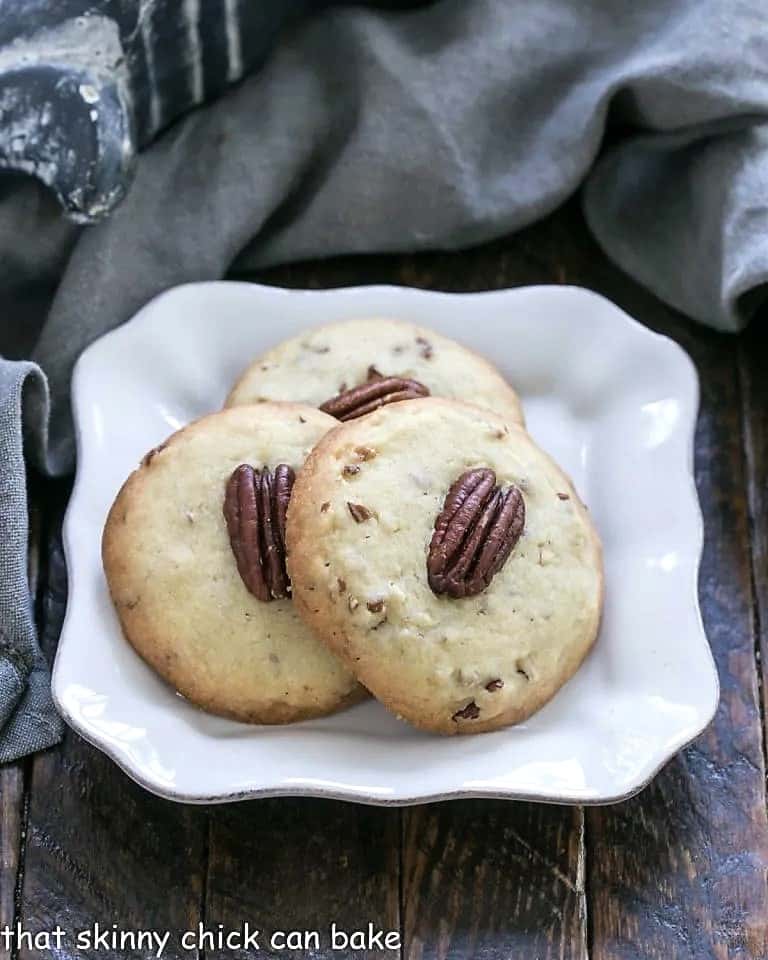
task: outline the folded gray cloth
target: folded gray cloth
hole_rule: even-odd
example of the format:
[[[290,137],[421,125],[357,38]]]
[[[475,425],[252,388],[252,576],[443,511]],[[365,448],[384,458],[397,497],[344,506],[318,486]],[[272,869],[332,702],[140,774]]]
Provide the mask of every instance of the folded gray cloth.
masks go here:
[[[46,441],[48,396],[45,380],[38,367],[28,362],[10,362],[0,359],[0,545],[0,730],[0,763],[14,759],[19,755],[46,747],[61,738],[62,724],[51,703],[48,667],[36,641],[32,603],[27,582],[27,538],[28,532],[22,422],[28,430],[28,454],[39,462]]]
[[[34,339],[33,358],[47,374],[51,390],[50,442],[44,467],[57,473],[73,469],[73,446],[68,393],[72,365],[85,344],[125,320],[151,296],[176,283],[220,277],[238,256],[252,267],[339,253],[462,247],[509,232],[550,212],[586,180],[584,199],[587,220],[607,253],[657,295],[702,322],[727,330],[739,330],[762,298],[768,275],[768,40],[764,0],[539,0],[446,0],[416,11],[395,13],[343,7],[303,23],[284,43],[260,73],[170,129],[140,160],[134,188],[110,221],[79,232],[59,221],[35,185],[18,186],[0,199],[0,302],[4,319],[0,349],[18,357]],[[56,730],[51,704],[40,706],[35,672],[36,655],[24,581],[24,473],[19,450],[19,383],[29,368],[5,365],[0,393],[0,434],[4,439],[0,605],[3,669],[0,742],[6,758],[54,741]],[[623,133],[596,163],[608,119]],[[62,267],[62,278],[48,309],[42,295]],[[40,417],[26,426],[39,445],[44,423]],[[41,720],[50,721],[50,736],[40,738]]]

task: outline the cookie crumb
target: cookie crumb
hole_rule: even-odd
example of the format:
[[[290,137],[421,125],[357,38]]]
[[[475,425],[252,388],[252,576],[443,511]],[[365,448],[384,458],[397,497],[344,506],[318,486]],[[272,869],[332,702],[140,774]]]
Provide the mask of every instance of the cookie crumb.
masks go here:
[[[494,692],[499,690],[503,688],[504,684],[503,679],[497,678],[487,683],[485,687],[486,691],[490,692]]]
[[[346,583],[344,579],[339,577],[337,580],[337,585],[340,594],[346,592]]]
[[[384,607],[384,599],[379,599],[374,601],[369,601],[366,605],[368,610],[373,613],[378,613],[382,611]]]
[[[353,464],[348,464],[344,466],[342,473],[346,476],[353,476],[361,471],[359,465]]]
[[[568,493],[558,492],[557,495],[559,499],[564,501],[570,499],[570,495]]]
[[[360,446],[355,448],[355,453],[364,461],[369,461],[375,458],[376,454],[376,451],[368,447]]]
[[[354,611],[359,605],[359,600],[353,596],[349,596],[348,605],[350,611]]]
[[[330,507],[330,501],[326,501],[322,503],[320,508],[320,512],[323,513],[327,512]]]

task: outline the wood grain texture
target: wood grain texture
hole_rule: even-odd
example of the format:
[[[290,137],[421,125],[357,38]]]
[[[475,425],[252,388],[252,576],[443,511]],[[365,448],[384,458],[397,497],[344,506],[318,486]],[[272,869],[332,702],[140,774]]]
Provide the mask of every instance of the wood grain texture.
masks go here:
[[[370,922],[376,930],[400,934],[399,897],[399,834],[400,812],[323,800],[301,799],[279,799],[248,802],[212,810],[205,920],[209,926],[236,930],[246,918],[264,932],[258,957],[369,958],[392,960],[400,956],[400,949],[348,949],[333,953],[330,935],[331,923],[346,933],[366,930]],[[276,931],[317,931],[320,945],[305,949],[279,950],[270,948],[270,939]],[[235,951],[236,958],[257,956],[252,952]]]
[[[14,924],[16,912],[15,908],[16,892],[23,845],[24,817],[24,786],[26,761],[22,760],[0,767],[0,929]],[[10,959],[12,952],[0,941],[0,960]]]
[[[725,337],[698,335],[686,344],[698,366],[702,383],[702,404],[696,443],[696,478],[705,517],[705,548],[699,587],[704,623],[718,664],[722,700],[714,723],[706,733],[680,754],[638,798],[615,807],[595,809],[588,812],[588,858],[593,960],[645,960],[674,958],[763,958],[768,956],[768,898],[765,879],[768,868],[768,828],[765,805],[765,777],[760,726],[757,671],[754,656],[753,597],[737,370],[737,342]]]
[[[483,801],[457,801],[428,805],[404,812],[403,899],[404,956],[411,960],[442,960],[471,957],[480,960],[531,960],[572,960],[588,958],[583,850],[583,809],[487,800]]]
[[[301,288],[387,281],[446,290],[475,290],[542,282],[577,283],[599,290],[649,326],[672,335],[693,355],[702,376],[704,403],[697,439],[697,477],[708,537],[700,587],[705,620],[720,669],[724,697],[715,725],[668,767],[640,797],[612,808],[588,810],[488,801],[459,801],[397,811],[310,800],[269,800],[211,809],[181,807],[153,798],[131,783],[113,764],[70,732],[61,748],[35,758],[29,783],[29,819],[20,896],[21,918],[32,931],[60,922],[71,930],[94,922],[178,930],[203,921],[209,930],[237,928],[246,920],[263,930],[318,929],[326,935],[319,952],[284,951],[280,956],[328,956],[327,927],[333,920],[348,929],[368,923],[403,932],[405,958],[504,960],[558,957],[609,960],[768,957],[766,885],[768,846],[755,642],[766,643],[766,465],[764,341],[747,341],[740,357],[744,394],[737,387],[739,342],[700,330],[665,308],[611,265],[589,238],[575,202],[556,215],[515,236],[470,251],[402,257],[343,258],[270,270],[252,279]],[[60,542],[54,529],[41,613],[44,643],[50,651],[57,640],[66,589]],[[3,782],[2,812],[11,837],[23,833],[23,786],[12,772]],[[12,860],[0,876],[0,905],[12,910],[16,865],[5,829],[1,848]],[[52,512],[59,516],[66,490],[60,484],[50,487]],[[755,551],[750,557],[746,492],[748,478]],[[206,951],[206,957],[257,956],[254,951]],[[394,958],[399,953],[348,952],[334,956]],[[742,447],[742,404],[746,422],[747,453]],[[194,957],[170,946],[164,956]],[[98,956],[71,949],[63,957]]]
[[[768,738],[768,625],[768,310],[764,308],[754,320],[750,328],[739,344],[739,352],[744,424],[744,433],[752,543],[752,570],[755,593],[755,625],[761,668],[761,679],[764,728],[764,745]]]
[[[122,774],[111,761],[69,731],[60,747],[35,756],[32,767],[24,871],[19,918],[29,932],[52,930],[58,922],[71,934],[60,957],[134,957],[132,950],[98,951],[77,948],[72,940],[76,931],[89,929],[96,921],[109,928],[114,922],[124,929],[184,930],[198,922],[203,890],[204,811],[177,806],[152,797]],[[55,483],[51,500],[53,520],[49,536],[45,596],[41,617],[41,638],[44,649],[49,651],[58,637],[65,607],[66,579],[60,532],[62,510],[68,490]],[[193,958],[195,953],[183,953],[172,942],[163,956]],[[21,958],[50,956],[47,952],[25,947],[18,952]]]

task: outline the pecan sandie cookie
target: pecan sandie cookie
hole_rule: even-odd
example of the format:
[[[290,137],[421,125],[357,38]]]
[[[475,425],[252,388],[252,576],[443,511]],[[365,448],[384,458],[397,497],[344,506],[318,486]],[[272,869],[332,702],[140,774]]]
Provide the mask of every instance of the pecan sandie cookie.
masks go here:
[[[396,713],[420,727],[445,734],[486,731],[524,720],[551,698],[576,670],[597,636],[604,584],[600,541],[587,512],[569,479],[520,427],[483,409],[449,400],[427,398],[385,406],[366,417],[341,424],[318,442],[295,483],[287,518],[287,568],[293,583],[294,603],[306,621],[375,696]]]
[[[252,362],[235,385],[227,400],[227,406],[267,401],[293,401],[315,406],[344,422],[369,413],[381,406],[430,395],[461,400],[492,409],[511,422],[523,424],[523,414],[517,394],[495,367],[468,347],[428,329],[392,319],[372,318],[340,322],[309,330],[278,345]]]
[[[365,695],[350,672],[312,633],[295,611],[285,564],[284,522],[295,478],[312,446],[336,421],[315,409],[291,404],[267,404],[224,411],[194,422],[147,455],[121,489],[107,519],[102,546],[104,566],[111,595],[126,638],[146,662],[188,699],[212,712],[255,723],[289,722],[329,713]]]

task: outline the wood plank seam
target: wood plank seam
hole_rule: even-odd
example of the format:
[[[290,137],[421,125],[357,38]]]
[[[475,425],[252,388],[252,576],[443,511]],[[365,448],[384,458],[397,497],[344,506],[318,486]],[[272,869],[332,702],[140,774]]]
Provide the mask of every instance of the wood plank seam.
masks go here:
[[[398,834],[399,838],[398,861],[398,927],[400,935],[400,950],[399,952],[401,960],[405,960],[405,932],[404,925],[405,907],[404,903],[405,891],[404,877],[405,849],[406,839],[405,835],[406,821],[403,808],[398,809]]]
[[[210,810],[206,809],[205,814],[206,820],[202,843],[202,872],[203,880],[201,884],[199,909],[198,913],[203,926],[208,927],[208,899],[210,876],[211,822]],[[205,946],[201,945],[197,952],[197,960],[206,960],[206,953]]]
[[[26,758],[23,770],[23,782],[22,805],[19,844],[18,864],[14,892],[14,913],[13,922],[20,921],[22,917],[21,908],[25,861],[30,793],[31,771],[31,758]],[[18,957],[18,947],[14,946],[12,953],[13,960]]]
[[[737,386],[739,395],[741,442],[744,474],[747,479],[747,513],[749,529],[750,582],[752,597],[752,613],[758,701],[762,753],[766,771],[768,772],[768,732],[766,728],[765,691],[761,660],[762,624],[760,594],[758,583],[756,536],[756,525],[760,508],[755,501],[755,484],[749,482],[749,478],[758,476],[759,468],[756,461],[755,444],[749,412],[749,377],[745,352],[745,346],[743,340],[739,343],[738,354],[738,375]]]
[[[14,852],[16,872],[15,876],[12,903],[12,914],[6,921],[12,929],[21,918],[21,895],[24,873],[24,861],[26,845],[27,821],[29,806],[30,758],[25,758],[21,763],[21,773],[22,782],[20,798],[20,815],[17,836],[9,840],[17,847]],[[15,943],[8,953],[10,960],[17,960],[18,950]],[[3,860],[7,859],[6,846],[8,839],[3,830]]]
[[[579,901],[580,925],[582,939],[581,950],[584,960],[590,960],[592,944],[593,926],[592,912],[589,908],[589,875],[587,867],[587,833],[588,829],[585,808],[580,805],[579,812],[578,849],[576,867],[576,886],[580,893]]]

